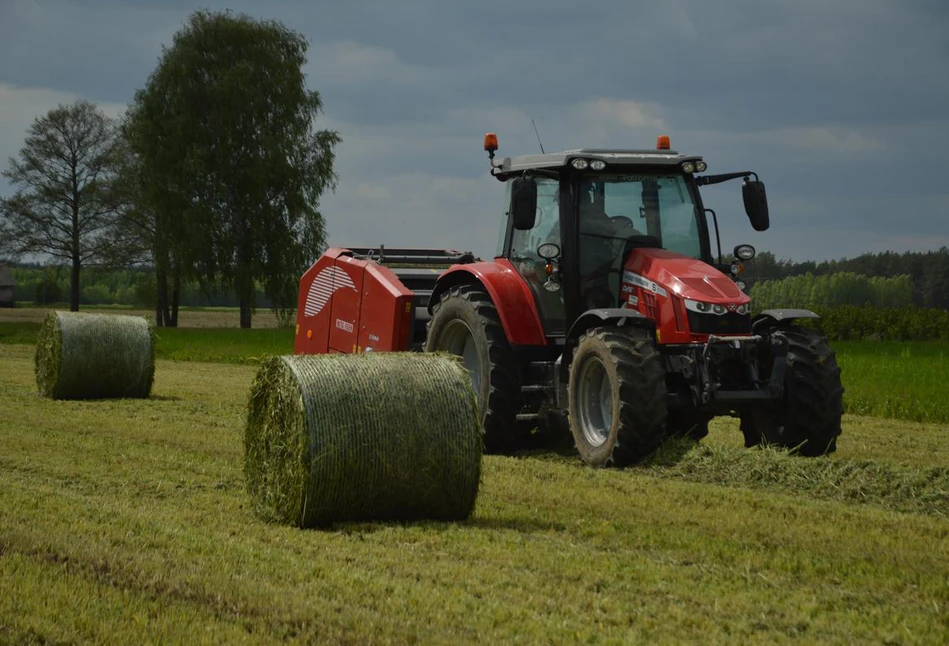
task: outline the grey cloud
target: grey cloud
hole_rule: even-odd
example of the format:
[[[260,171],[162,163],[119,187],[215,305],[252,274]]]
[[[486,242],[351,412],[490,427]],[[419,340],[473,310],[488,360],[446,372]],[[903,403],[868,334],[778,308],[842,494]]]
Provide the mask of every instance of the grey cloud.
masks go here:
[[[709,203],[721,213],[725,243],[750,242],[801,259],[939,242],[948,236],[942,161],[949,138],[949,5],[939,0],[853,0],[780,2],[776,0],[666,0],[662,3],[604,0],[591,4],[485,0],[473,4],[414,0],[319,4],[286,0],[175,0],[159,3],[142,0],[0,0],[0,83],[29,92],[31,88],[121,105],[145,82],[161,51],[193,9],[225,9],[283,21],[312,40],[307,80],[322,93],[327,116],[317,125],[340,130],[339,191],[323,200],[331,236],[337,242],[452,245],[450,239],[470,241],[483,256],[494,250],[501,187],[489,175],[479,138],[490,129],[500,134],[502,156],[537,150],[530,121],[535,118],[547,150],[582,147],[651,147],[661,129],[680,150],[706,155],[713,172],[756,169],[769,187],[774,230],[753,236],[742,212],[738,187],[728,185],[708,191]],[[16,153],[24,132],[0,117],[0,160]],[[49,109],[43,102],[20,93],[16,105]],[[899,232],[894,230],[893,213],[901,213]],[[378,241],[360,239],[369,230]]]

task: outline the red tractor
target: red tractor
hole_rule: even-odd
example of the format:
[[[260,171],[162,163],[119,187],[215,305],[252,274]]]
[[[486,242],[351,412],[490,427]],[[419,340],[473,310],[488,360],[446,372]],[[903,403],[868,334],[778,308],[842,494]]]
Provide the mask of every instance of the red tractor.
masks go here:
[[[656,150],[581,150],[495,159],[496,135],[485,137],[493,175],[507,187],[496,259],[484,263],[467,252],[408,249],[330,249],[302,276],[300,289],[295,352],[309,353],[425,350],[457,354],[469,371],[478,397],[487,450],[504,451],[520,447],[536,428],[569,428],[581,457],[592,466],[622,466],[646,458],[669,435],[704,436],[713,415],[739,416],[746,447],[766,443],[795,449],[805,457],[834,452],[841,425],[843,387],[834,353],[819,332],[794,322],[817,316],[808,310],[766,310],[752,317],[749,298],[741,289],[742,262],[755,257],[752,245],[737,245],[734,262],[723,265],[715,211],[703,207],[701,186],[742,178],[744,207],[755,231],[769,228],[765,187],[751,170],[709,176],[703,158],[670,151],[668,137],[660,137]],[[712,253],[711,229],[715,228],[716,255]]]

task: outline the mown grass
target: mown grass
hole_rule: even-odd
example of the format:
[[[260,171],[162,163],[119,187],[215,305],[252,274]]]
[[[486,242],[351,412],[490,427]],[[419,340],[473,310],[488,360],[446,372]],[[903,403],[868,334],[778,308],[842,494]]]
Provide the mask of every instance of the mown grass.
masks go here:
[[[251,513],[242,478],[241,426],[254,366],[159,361],[153,398],[145,400],[68,402],[47,400],[35,394],[30,347],[2,346],[0,356],[0,642],[191,643],[197,642],[464,643],[946,643],[949,639],[949,527],[944,506],[918,508],[893,503],[879,487],[858,498],[825,494],[826,485],[804,486],[812,469],[838,469],[837,482],[845,483],[871,467],[899,477],[947,456],[930,454],[941,430],[933,426],[845,418],[845,435],[835,458],[804,461],[761,450],[743,453],[752,464],[778,475],[770,484],[748,480],[733,448],[738,431],[724,423],[715,426],[704,450],[681,446],[654,465],[621,471],[593,470],[569,456],[486,457],[475,515],[465,523],[342,524],[325,531],[304,531],[263,523]],[[927,438],[897,454],[890,443],[893,436]]]
[[[666,443],[647,465],[664,476],[689,481],[775,491],[835,501],[872,504],[899,511],[949,516],[949,466],[916,467],[898,466],[879,461],[846,459],[810,460],[791,455],[787,451],[770,447],[748,450],[709,443],[698,445],[688,440],[674,440]]]

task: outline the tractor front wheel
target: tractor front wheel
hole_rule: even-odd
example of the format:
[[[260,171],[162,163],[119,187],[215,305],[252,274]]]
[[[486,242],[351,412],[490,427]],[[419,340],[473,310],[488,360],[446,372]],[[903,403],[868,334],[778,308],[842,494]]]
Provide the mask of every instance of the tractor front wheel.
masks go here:
[[[505,335],[495,306],[486,292],[478,286],[461,285],[443,293],[439,302],[433,305],[433,315],[428,327],[424,350],[430,352],[442,351],[459,356],[471,379],[482,421],[485,449],[489,452],[506,452],[519,448],[531,430],[515,419],[520,405],[520,379],[516,358]]]
[[[634,328],[594,328],[586,332],[579,342],[570,367],[569,388],[569,405],[570,425],[577,449],[584,461],[593,466],[623,466],[640,461],[659,447],[665,437],[667,414],[665,376],[659,352],[647,331]]]
[[[793,326],[771,332],[785,336],[788,346],[784,398],[778,403],[750,409],[741,414],[741,427],[747,447],[764,443],[794,449],[802,456],[813,457],[834,452],[841,427],[843,387],[834,351],[830,347],[827,339],[814,330]]]

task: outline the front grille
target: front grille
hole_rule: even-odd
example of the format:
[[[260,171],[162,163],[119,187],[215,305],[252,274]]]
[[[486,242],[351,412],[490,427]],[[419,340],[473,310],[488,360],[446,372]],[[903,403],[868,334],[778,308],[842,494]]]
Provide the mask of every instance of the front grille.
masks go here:
[[[695,334],[751,334],[751,318],[749,314],[727,313],[723,315],[705,314],[691,311],[687,311],[690,331]]]

